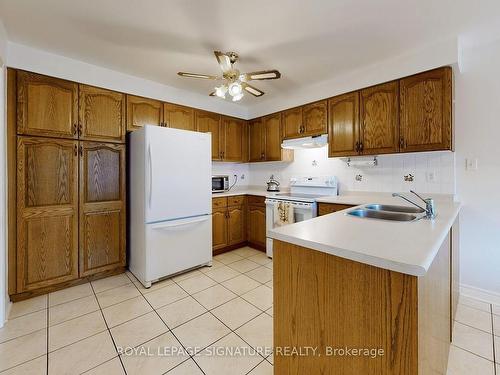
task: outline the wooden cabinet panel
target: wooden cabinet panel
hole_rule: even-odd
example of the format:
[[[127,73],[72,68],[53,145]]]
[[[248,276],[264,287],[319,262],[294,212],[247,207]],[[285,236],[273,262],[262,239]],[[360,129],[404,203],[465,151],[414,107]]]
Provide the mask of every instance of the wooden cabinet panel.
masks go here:
[[[332,213],[350,208],[355,207],[352,205],[337,204],[325,203],[320,203],[322,202],[318,203],[318,216],[320,216]]]
[[[164,103],[164,121],[167,126],[173,128],[195,131],[196,130],[194,118],[194,109],[192,108],[174,104],[168,103]]]
[[[213,250],[217,250],[228,246],[228,228],[227,211],[226,207],[213,210],[212,215],[212,246]]]
[[[195,113],[196,131],[201,132],[210,132],[212,139],[212,160],[222,160],[221,133],[221,115],[215,113],[196,110]]]
[[[227,198],[225,197],[218,197],[216,198],[212,198],[212,208],[214,209],[227,207]]]
[[[246,198],[244,195],[240,195],[238,196],[232,196],[228,197],[228,201],[227,205],[230,206],[235,206],[242,205],[246,202]]]
[[[282,160],[282,150],[281,146],[282,140],[282,128],[281,115],[282,114],[278,113],[263,117],[264,132],[265,150],[265,161],[278,161]]]
[[[42,138],[18,137],[17,162],[17,292],[19,293],[60,283],[78,278],[78,150],[77,141]]]
[[[225,145],[223,153],[223,160],[228,161],[239,162],[244,161],[247,159],[244,154],[245,149],[243,144],[245,139],[245,122],[242,120],[227,117],[223,117],[223,125],[225,136]]]
[[[163,103],[160,101],[131,95],[127,95],[127,131],[131,131],[139,129],[145,125],[154,125],[161,126],[163,123]]]
[[[250,243],[257,245],[261,247],[265,247],[266,239],[266,211],[265,206],[259,205],[252,205],[248,204],[248,229],[247,238]]]
[[[80,139],[85,140],[113,142],[125,142],[125,95],[117,92],[85,85],[79,85],[79,117]]]
[[[261,118],[249,122],[249,162],[257,162],[265,160],[265,139],[264,126],[263,122]]]
[[[303,114],[303,119],[302,124],[303,126],[302,135],[307,136],[325,134],[327,133],[327,118],[328,108],[326,99],[318,102],[313,103],[303,106],[302,110]]]
[[[365,155],[392,153],[398,152],[399,148],[399,81],[394,81],[385,84],[379,85],[365,89],[360,91],[360,115],[361,127],[360,131],[361,153]]]
[[[283,138],[287,139],[290,138],[295,138],[303,136],[302,134],[303,124],[302,107],[297,107],[284,111],[282,115],[283,123]]]
[[[228,208],[228,244],[232,245],[244,242],[246,239],[246,218],[245,205],[241,204],[236,206],[232,206]]]
[[[54,137],[63,138],[78,138],[77,127],[78,101],[78,84],[71,82],[59,79],[22,71],[17,71],[17,130],[18,134]]]
[[[332,98],[328,102],[329,124],[328,130],[329,140],[329,157],[352,156],[358,154],[359,134],[359,92],[353,92]]]
[[[401,110],[400,114],[401,128],[401,136],[400,145],[403,152],[440,150],[452,150],[452,73],[451,68],[447,67],[409,77],[401,80]]]
[[[107,143],[80,142],[80,149],[80,276],[85,276],[104,271],[113,269],[119,266],[125,266],[125,146]]]

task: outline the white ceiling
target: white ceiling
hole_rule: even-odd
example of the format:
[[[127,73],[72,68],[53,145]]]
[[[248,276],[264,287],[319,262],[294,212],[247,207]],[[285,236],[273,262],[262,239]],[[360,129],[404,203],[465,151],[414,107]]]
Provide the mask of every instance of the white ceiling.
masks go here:
[[[275,68],[282,72],[282,80],[258,82],[254,85],[267,92],[263,98],[244,97],[241,104],[250,107],[263,102],[351,72],[373,63],[384,60],[450,37],[456,37],[482,27],[500,25],[500,2],[496,0],[413,0],[245,0],[95,0],[79,1],[57,0],[0,0],[0,16],[6,28],[9,40],[172,86],[203,94],[212,92],[213,82],[177,77],[178,70],[218,75],[219,71],[212,51],[216,49],[224,51],[233,50],[240,54],[239,70],[250,71]]]

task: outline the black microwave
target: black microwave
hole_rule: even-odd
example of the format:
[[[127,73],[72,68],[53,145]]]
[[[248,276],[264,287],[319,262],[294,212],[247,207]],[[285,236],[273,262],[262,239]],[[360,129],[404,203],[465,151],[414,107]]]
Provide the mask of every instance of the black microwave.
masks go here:
[[[212,176],[212,193],[223,192],[228,191],[229,189],[229,176],[227,175],[214,175],[216,176]]]

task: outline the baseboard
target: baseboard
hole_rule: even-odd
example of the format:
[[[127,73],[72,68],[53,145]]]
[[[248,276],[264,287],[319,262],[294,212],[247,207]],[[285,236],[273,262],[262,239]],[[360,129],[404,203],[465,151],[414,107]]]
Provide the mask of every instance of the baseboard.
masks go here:
[[[463,284],[460,284],[460,295],[473,298],[479,300],[489,303],[493,304],[500,305],[500,293],[498,293],[491,291]]]

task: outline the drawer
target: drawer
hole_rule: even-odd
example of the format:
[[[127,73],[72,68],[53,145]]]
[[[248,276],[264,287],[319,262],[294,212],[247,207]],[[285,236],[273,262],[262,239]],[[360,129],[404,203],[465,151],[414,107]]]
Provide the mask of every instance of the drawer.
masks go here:
[[[212,198],[212,209],[221,208],[227,207],[227,197],[220,197],[216,198]]]
[[[265,197],[261,196],[260,196],[251,195],[247,196],[247,201],[248,205],[256,205],[265,206]]]
[[[228,202],[227,205],[230,206],[236,206],[241,205],[245,203],[245,196],[241,195],[242,196],[231,196],[227,198]]]
[[[318,206],[318,216],[320,216],[347,209],[355,206],[351,205],[337,204],[323,203],[319,203]]]

